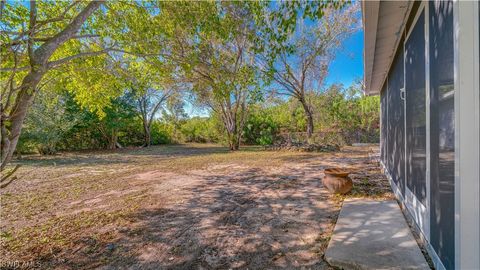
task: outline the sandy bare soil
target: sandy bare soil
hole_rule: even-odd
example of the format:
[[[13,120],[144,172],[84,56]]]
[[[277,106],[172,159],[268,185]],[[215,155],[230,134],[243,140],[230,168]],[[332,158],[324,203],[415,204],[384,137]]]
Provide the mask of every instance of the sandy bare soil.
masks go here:
[[[43,268],[72,269],[331,269],[322,259],[344,196],[330,195],[321,183],[322,169],[329,166],[349,166],[357,171],[352,175],[354,188],[349,196],[366,196],[382,199],[392,197],[388,184],[372,156],[378,151],[373,147],[347,147],[337,153],[309,153],[264,151],[260,148],[252,147],[233,153],[215,145],[179,145],[153,147],[146,149],[127,149],[111,152],[90,152],[68,153],[50,157],[29,157],[19,161],[23,166],[18,174],[22,178],[1,192],[1,258],[6,261],[35,262]]]

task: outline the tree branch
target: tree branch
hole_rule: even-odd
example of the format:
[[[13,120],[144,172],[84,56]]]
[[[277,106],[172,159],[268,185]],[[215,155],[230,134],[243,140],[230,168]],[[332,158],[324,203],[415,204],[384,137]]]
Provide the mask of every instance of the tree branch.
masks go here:
[[[3,11],[5,6],[6,0],[0,0],[0,21],[3,17]]]
[[[87,19],[94,11],[98,9],[103,2],[101,1],[91,1],[71,22],[68,26],[49,40],[41,45],[38,49],[35,50],[33,57],[33,64],[45,65],[50,57],[58,47],[74,36],[76,32],[80,29],[83,24]]]
[[[71,39],[77,39],[88,38],[99,37],[99,35],[95,34],[86,34],[84,35],[75,35],[70,38]],[[40,37],[38,38],[34,38],[34,41],[39,42],[45,42],[49,41],[52,37]]]
[[[53,18],[42,21],[38,21],[39,26],[40,25],[44,25],[55,22],[61,21],[66,19],[65,15],[66,15],[71,8],[79,3],[81,1],[75,1],[67,7],[62,13],[60,16]]]
[[[35,29],[37,13],[36,2],[33,0],[31,1],[30,2],[30,6],[29,27],[29,31],[27,43],[27,49],[30,62],[30,65],[33,66],[34,64],[34,58],[33,37]]]
[[[111,50],[109,49],[104,49],[104,50],[89,52],[84,52],[74,55],[63,58],[58,60],[52,61],[47,63],[48,68],[53,68],[66,63],[72,60],[79,58],[90,56],[95,56],[103,54]]]
[[[47,64],[47,68],[54,68],[58,66],[66,63],[72,60],[79,58],[90,56],[95,56],[107,53],[113,50],[109,48],[98,51],[88,52],[84,52],[74,55],[70,56],[57,60],[48,62]],[[24,66],[22,67],[4,68],[0,68],[0,72],[19,71],[25,71],[30,69],[30,67],[28,66]]]

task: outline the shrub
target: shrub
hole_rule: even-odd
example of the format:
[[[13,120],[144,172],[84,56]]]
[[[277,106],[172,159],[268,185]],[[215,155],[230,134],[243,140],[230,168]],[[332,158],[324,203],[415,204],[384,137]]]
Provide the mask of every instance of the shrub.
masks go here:
[[[173,130],[173,125],[171,124],[158,121],[154,121],[152,124],[151,129],[151,141],[152,145],[165,144],[169,144],[173,142],[172,138]]]
[[[185,121],[181,127],[181,132],[184,137],[186,142],[196,142],[200,143],[213,142],[219,142],[223,139],[219,130],[219,125],[218,120],[214,117],[193,117]]]
[[[250,114],[245,125],[243,133],[245,143],[249,144],[272,145],[279,131],[277,122],[276,124],[271,116],[271,115],[263,111],[258,111]]]
[[[33,152],[34,149],[41,154],[54,154],[61,148],[61,144],[64,137],[75,125],[77,123],[77,119],[72,119],[65,108],[65,101],[63,97],[47,91],[42,91],[37,94],[35,102],[30,109],[25,124],[22,136],[20,138],[20,143],[17,152],[25,151],[26,152]]]

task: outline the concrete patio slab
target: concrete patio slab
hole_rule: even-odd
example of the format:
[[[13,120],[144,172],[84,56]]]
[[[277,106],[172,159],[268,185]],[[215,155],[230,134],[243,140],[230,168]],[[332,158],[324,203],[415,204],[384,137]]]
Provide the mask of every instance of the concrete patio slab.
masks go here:
[[[430,269],[408,226],[400,209],[396,201],[391,200],[385,201],[375,201],[367,199],[345,199],[340,213],[331,239],[325,255],[327,262],[334,266],[346,269]]]

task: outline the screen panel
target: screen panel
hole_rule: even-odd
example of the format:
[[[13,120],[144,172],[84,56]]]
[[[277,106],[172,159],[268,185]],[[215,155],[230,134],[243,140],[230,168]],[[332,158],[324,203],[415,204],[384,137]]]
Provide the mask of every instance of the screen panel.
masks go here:
[[[454,269],[454,206],[455,132],[454,109],[454,76],[453,5],[453,1],[436,1],[429,3],[429,20],[430,94],[430,155],[431,177],[430,183],[431,209],[431,236],[430,243],[447,269]]]
[[[381,94],[381,134],[380,138],[381,152],[381,158],[382,162],[386,165],[387,147],[387,120],[388,122],[387,109],[388,104],[387,101],[387,90],[386,85],[385,85],[382,90],[380,96]]]
[[[405,44],[405,68],[406,104],[406,133],[407,147],[406,151],[407,187],[423,205],[426,205],[426,107],[426,100],[425,87],[426,83],[425,72],[425,11],[422,10]]]
[[[390,93],[389,112],[388,118],[391,126],[389,149],[388,148],[391,161],[389,171],[393,180],[400,189],[403,195],[404,193],[405,156],[404,127],[404,101],[401,95],[401,90],[404,86],[404,66],[403,51],[396,56],[393,63],[391,71],[388,76],[388,89]]]
[[[394,136],[395,129],[395,125],[393,115],[394,117],[394,112],[396,104],[395,103],[395,91],[389,88],[390,84],[388,82],[390,78],[388,78],[386,83],[387,85],[387,104],[388,102],[387,111],[387,147],[388,151],[386,156],[387,162],[387,166],[388,170],[394,181],[396,181],[393,175],[394,168],[395,134]]]

